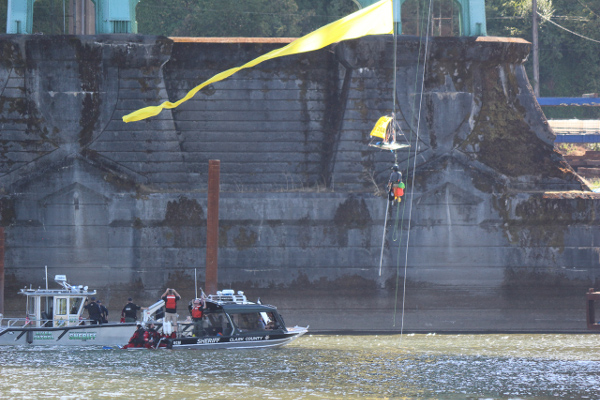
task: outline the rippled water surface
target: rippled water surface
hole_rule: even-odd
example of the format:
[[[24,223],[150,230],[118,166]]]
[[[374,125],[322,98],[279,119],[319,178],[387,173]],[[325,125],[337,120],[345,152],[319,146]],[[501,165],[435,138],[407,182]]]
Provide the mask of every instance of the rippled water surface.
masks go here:
[[[0,398],[30,399],[45,398],[79,399],[125,398],[206,399],[333,399],[346,398],[523,399],[600,399],[600,335],[417,335],[391,336],[306,336],[281,349],[247,350],[177,351],[164,350],[146,351],[58,348],[0,348]]]

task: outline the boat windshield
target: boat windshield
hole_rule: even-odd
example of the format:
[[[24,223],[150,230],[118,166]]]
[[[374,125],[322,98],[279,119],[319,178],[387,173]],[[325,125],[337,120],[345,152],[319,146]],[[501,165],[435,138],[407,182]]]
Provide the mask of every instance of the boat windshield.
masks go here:
[[[70,302],[71,308],[70,314],[79,314],[80,309],[83,299],[82,297],[74,297],[76,298],[72,298]]]
[[[261,331],[277,329],[281,327],[280,323],[273,312],[237,312],[229,314],[237,330],[241,332]]]

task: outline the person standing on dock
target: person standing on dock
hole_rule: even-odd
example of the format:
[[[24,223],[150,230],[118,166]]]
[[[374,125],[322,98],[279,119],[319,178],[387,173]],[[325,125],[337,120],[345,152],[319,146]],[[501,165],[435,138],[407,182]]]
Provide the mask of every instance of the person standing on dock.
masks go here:
[[[136,322],[137,320],[137,311],[141,309],[141,307],[133,303],[132,297],[128,298],[128,302],[124,307],[122,311],[121,317],[124,318],[124,322]]]
[[[176,308],[177,306],[177,302],[182,298],[175,289],[166,288],[168,289],[162,294],[161,298],[165,303],[165,314],[164,321],[171,323],[173,332],[176,333],[177,331],[177,312]]]

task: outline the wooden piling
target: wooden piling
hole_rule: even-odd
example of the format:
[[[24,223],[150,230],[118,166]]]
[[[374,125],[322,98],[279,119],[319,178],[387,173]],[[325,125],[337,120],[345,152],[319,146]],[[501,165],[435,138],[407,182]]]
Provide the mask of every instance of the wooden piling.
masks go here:
[[[216,294],[218,281],[218,248],[219,214],[220,169],[220,160],[209,160],[208,194],[207,211],[207,233],[206,256],[206,277],[205,288],[207,294]]]
[[[4,258],[5,254],[4,247],[5,249],[4,231],[4,227],[0,227],[0,314],[4,314],[4,289],[5,283],[4,262]]]

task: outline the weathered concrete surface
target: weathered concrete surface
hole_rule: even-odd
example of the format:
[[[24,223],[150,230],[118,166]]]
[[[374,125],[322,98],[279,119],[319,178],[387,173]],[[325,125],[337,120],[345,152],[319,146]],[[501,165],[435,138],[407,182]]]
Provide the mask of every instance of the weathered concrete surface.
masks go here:
[[[398,218],[395,209],[390,215],[381,277],[378,270],[385,206],[382,192],[393,156],[367,147],[368,134],[378,117],[392,110],[393,52],[391,37],[372,37],[333,46],[322,51],[270,61],[207,88],[190,101],[151,120],[124,124],[120,117],[131,111],[169,99],[174,101],[203,80],[282,45],[265,43],[180,43],[164,38],[133,35],[91,36],[0,36],[0,160],[1,220],[6,229],[6,295],[27,284],[43,285],[43,266],[48,265],[51,274],[65,273],[74,282],[96,287],[114,314],[129,295],[146,304],[155,300],[166,287],[175,287],[187,298],[194,294],[193,268],[203,283],[206,233],[206,199],[208,159],[221,159],[219,279],[222,287],[231,286],[278,305],[289,323],[308,324],[316,330],[399,330],[401,323],[403,277],[406,270],[405,330],[436,331],[575,331],[585,329],[584,293],[600,283],[597,198],[553,149],[553,136],[529,86],[522,63],[530,50],[525,41],[493,38],[437,38],[429,43],[430,54],[425,60],[417,37],[401,37],[398,42],[397,111],[413,150],[397,154],[408,175],[407,194]],[[4,305],[8,315],[18,313],[24,304],[10,296]],[[422,99],[421,122],[415,117]]]

